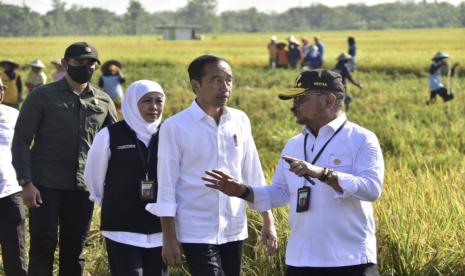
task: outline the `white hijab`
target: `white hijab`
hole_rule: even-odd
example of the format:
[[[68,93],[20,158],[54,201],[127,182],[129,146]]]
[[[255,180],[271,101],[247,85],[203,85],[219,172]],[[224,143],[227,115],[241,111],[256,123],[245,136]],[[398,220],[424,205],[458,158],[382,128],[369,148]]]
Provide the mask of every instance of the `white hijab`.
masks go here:
[[[149,123],[145,121],[140,113],[137,105],[140,99],[146,94],[150,92],[158,92],[162,94],[165,99],[164,91],[161,86],[157,82],[149,80],[140,80],[134,82],[130,84],[123,98],[122,103],[122,109],[123,117],[126,122],[129,126],[136,134],[139,140],[140,140],[147,146],[148,146],[153,135],[158,131],[158,127],[161,122],[162,118],[162,113],[159,117],[154,123]]]

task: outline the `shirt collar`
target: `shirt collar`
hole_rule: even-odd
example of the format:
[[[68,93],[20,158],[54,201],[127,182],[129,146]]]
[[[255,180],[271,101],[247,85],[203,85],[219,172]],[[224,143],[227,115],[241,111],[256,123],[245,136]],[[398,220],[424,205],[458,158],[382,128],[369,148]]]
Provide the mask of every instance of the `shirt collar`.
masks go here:
[[[321,126],[320,132],[321,130],[322,129],[326,129],[328,128],[332,130],[332,132],[334,132],[347,120],[347,116],[343,111],[343,113],[328,123],[322,127]],[[311,130],[310,132],[305,126],[303,130],[302,131],[302,135],[311,134]]]
[[[57,81],[58,84],[60,88],[69,92],[75,94],[75,93],[71,88],[68,82],[64,76],[63,78]],[[91,86],[89,82],[86,88],[80,95],[83,95],[90,92],[94,97],[96,93],[96,92],[94,87]]]
[[[199,121],[203,119],[208,116],[209,116],[200,106],[195,99],[194,99],[190,107],[189,108],[191,114],[194,119],[194,120]],[[225,108],[221,116],[221,117],[226,116],[224,117],[225,119],[229,118],[230,114],[231,113],[227,110],[230,108],[226,107]]]

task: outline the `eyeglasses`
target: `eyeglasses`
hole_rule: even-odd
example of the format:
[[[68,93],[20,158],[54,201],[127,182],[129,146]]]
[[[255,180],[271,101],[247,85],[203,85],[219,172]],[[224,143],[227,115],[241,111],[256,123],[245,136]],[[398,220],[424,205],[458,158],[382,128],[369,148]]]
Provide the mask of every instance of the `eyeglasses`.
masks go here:
[[[310,98],[306,97],[306,96],[310,94],[314,94],[321,95],[326,93],[312,91],[308,90],[307,89],[304,93],[293,98],[294,102],[295,105],[299,105],[303,103],[309,99]]]

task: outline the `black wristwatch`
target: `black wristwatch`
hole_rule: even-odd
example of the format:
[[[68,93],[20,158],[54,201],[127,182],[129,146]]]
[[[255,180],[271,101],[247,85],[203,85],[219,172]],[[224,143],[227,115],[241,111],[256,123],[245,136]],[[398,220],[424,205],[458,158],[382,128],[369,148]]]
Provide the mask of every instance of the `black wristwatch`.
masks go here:
[[[24,179],[19,179],[18,182],[19,186],[24,186],[31,182],[31,180],[26,178],[22,178]]]
[[[242,199],[244,199],[250,194],[251,190],[251,188],[249,186],[245,185],[245,191],[239,196],[238,197]]]

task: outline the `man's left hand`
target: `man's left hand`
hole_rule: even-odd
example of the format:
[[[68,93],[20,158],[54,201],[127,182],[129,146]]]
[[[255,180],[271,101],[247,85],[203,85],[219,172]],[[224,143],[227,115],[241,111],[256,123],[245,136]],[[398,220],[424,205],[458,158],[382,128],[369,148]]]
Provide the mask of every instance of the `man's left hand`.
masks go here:
[[[202,180],[209,182],[205,186],[216,189],[229,196],[239,197],[244,193],[245,185],[238,180],[228,174],[218,170],[213,170],[204,172],[210,177],[203,176]]]

